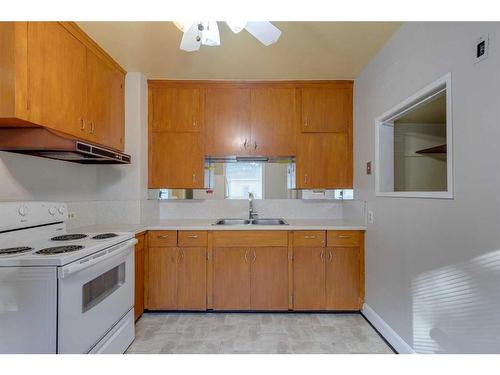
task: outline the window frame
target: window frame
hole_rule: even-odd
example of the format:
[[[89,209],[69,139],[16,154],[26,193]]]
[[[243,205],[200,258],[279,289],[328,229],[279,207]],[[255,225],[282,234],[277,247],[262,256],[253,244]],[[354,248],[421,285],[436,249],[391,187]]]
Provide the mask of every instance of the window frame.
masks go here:
[[[452,120],[452,87],[451,72],[447,74],[428,85],[395,106],[377,118],[375,120],[375,193],[377,197],[423,198],[446,199],[454,199],[453,147]],[[437,93],[443,86],[446,93],[446,131],[447,153],[447,191],[389,191],[381,188],[382,177],[380,167],[382,165],[381,156],[381,139],[380,132],[388,129],[390,122],[416,106],[422,104]],[[394,190],[394,170],[392,169],[392,173],[387,173],[385,178],[392,178],[392,185]],[[392,161],[392,168],[394,168],[394,164]],[[391,142],[393,147],[394,141]],[[393,135],[393,129],[391,134]]]

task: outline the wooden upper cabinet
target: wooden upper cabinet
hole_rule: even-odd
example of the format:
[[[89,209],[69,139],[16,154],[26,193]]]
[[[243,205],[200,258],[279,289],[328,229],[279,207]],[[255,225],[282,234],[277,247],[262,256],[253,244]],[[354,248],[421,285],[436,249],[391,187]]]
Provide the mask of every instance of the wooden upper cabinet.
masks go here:
[[[294,156],[296,152],[297,106],[296,105],[296,88],[284,88],[262,87],[260,88],[251,88],[251,153],[255,155],[274,156]]]
[[[116,149],[123,150],[124,146],[124,75],[116,70],[87,48],[86,58],[87,72],[87,112],[82,130],[90,134],[91,139],[97,143],[105,145]]]
[[[124,149],[124,81],[125,71],[75,24],[70,22],[10,22],[0,24],[0,41],[2,53],[0,60],[0,69],[3,75],[0,87],[0,124],[11,126],[41,126],[85,140],[120,150]]]
[[[195,132],[199,132],[202,127],[201,115],[202,99],[202,89],[195,87],[185,87],[177,85],[161,84],[152,84],[150,88],[151,119],[153,131]]]
[[[204,188],[204,168],[203,145],[200,133],[194,133],[150,132],[149,145],[149,188]]]
[[[111,104],[112,108],[110,126],[108,127],[107,136],[104,142],[104,144],[122,151],[125,149],[125,74],[116,70],[113,72],[112,89]]]
[[[84,131],[84,125],[86,110],[87,77],[86,72],[86,47],[76,38],[57,22],[28,22],[28,54],[27,58],[28,66],[28,101],[29,121],[38,124],[85,139],[92,140],[92,135]]]
[[[352,188],[352,141],[349,133],[304,133],[299,135],[297,145],[296,174],[296,187],[300,189],[329,189]]]
[[[251,154],[250,113],[250,91],[248,88],[218,87],[212,87],[205,90],[205,127],[206,155],[215,156],[240,155],[247,155]]]
[[[309,87],[301,89],[301,109],[302,117],[301,128],[302,132],[337,132],[342,133],[347,131],[352,125],[352,83],[340,83],[334,87],[316,88]]]

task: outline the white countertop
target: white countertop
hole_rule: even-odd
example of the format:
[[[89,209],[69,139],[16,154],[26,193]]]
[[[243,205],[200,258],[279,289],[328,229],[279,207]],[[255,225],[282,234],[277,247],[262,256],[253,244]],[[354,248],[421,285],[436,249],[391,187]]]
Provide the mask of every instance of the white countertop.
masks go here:
[[[170,219],[144,224],[108,224],[96,225],[74,228],[69,231],[74,232],[132,232],[136,234],[142,232],[149,230],[248,230],[366,230],[367,226],[341,219],[285,219],[290,225],[213,225],[217,219]]]

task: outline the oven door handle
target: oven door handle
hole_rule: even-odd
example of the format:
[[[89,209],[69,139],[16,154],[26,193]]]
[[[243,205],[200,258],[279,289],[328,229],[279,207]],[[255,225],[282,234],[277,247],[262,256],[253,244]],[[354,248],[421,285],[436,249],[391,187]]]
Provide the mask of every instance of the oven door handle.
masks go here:
[[[75,262],[67,266],[59,268],[58,274],[58,278],[62,279],[70,275],[90,267],[105,260],[113,258],[122,255],[138,242],[137,239],[134,238],[127,241],[111,247],[104,251],[99,252],[94,255]]]

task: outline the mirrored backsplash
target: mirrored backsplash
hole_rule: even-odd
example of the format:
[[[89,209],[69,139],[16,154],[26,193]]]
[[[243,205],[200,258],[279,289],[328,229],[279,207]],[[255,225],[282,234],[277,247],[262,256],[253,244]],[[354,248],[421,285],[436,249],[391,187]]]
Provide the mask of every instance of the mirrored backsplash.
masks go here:
[[[249,193],[253,193],[254,199],[318,199],[339,200],[353,200],[353,189],[323,190],[294,190],[295,164],[287,160],[274,162],[243,161],[233,162],[215,162],[207,163],[205,177],[205,183],[206,189],[149,189],[149,199],[172,200],[241,199],[248,199]]]

